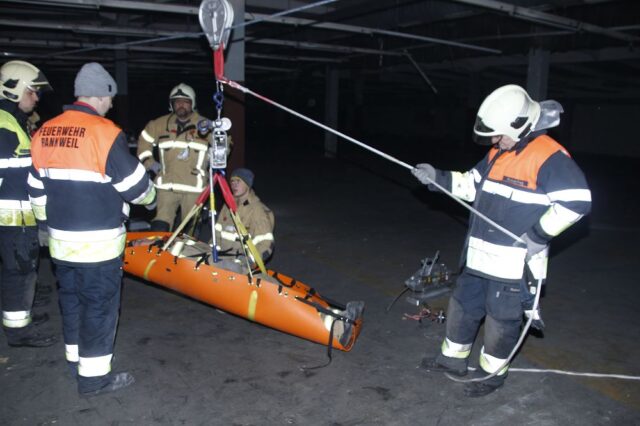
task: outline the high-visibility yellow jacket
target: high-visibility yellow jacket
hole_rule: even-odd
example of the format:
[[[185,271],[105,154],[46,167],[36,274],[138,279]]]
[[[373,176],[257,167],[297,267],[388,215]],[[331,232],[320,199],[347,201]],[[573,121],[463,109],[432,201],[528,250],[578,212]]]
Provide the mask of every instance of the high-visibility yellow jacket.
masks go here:
[[[27,178],[31,163],[30,146],[31,142],[26,130],[26,115],[19,110],[17,104],[3,99],[0,103],[0,226],[36,226],[36,221],[28,198],[27,185]]]

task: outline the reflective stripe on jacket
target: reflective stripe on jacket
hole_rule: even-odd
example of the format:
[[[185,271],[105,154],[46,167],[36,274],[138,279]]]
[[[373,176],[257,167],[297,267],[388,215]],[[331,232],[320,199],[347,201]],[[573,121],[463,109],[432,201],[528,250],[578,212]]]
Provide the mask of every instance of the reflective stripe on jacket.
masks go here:
[[[49,247],[52,258],[59,263],[78,264],[98,264],[116,259],[122,254],[126,238],[124,222],[128,216],[129,209],[128,202],[139,204],[150,204],[155,198],[155,190],[142,165],[129,153],[124,135],[114,123],[98,115],[94,110],[83,104],[75,104],[66,108],[64,113],[45,123],[34,136],[32,147],[33,168],[28,180],[30,197],[40,219],[47,220],[49,232]]]
[[[138,159],[148,166],[148,162],[155,161],[153,157],[153,150],[154,146],[158,148],[161,170],[156,179],[156,188],[181,192],[201,193],[208,181],[208,155],[209,141],[207,137],[199,134],[197,127],[198,122],[206,119],[194,111],[190,118],[184,123],[179,133],[178,128],[177,116],[172,113],[150,121],[141,133],[138,142]]]
[[[32,163],[30,153],[30,139],[24,128],[19,123],[15,116],[4,109],[0,109],[0,226],[36,226],[35,216],[28,200],[27,183],[28,171]]]
[[[275,241],[273,233],[275,221],[273,212],[265,205],[260,200],[251,189],[246,201],[239,203],[237,213],[251,237],[252,241],[261,255],[265,258],[269,257],[272,253]],[[217,216],[215,228],[216,230],[216,242],[222,252],[226,252],[230,254],[237,255],[243,254],[240,238],[236,230],[228,208],[225,204]]]
[[[484,159],[468,172],[448,172],[438,171],[436,178],[439,184],[449,188],[458,197],[473,202],[476,209],[516,235],[527,234],[538,242],[545,244],[590,211],[591,194],[582,172],[563,147],[547,135],[540,135],[528,141],[522,141],[514,150],[503,152],[493,147]],[[469,227],[464,261],[470,273],[507,282],[518,282],[523,276],[526,248],[517,245],[511,238],[472,214]],[[529,263],[535,278],[546,278],[547,250],[532,259]]]

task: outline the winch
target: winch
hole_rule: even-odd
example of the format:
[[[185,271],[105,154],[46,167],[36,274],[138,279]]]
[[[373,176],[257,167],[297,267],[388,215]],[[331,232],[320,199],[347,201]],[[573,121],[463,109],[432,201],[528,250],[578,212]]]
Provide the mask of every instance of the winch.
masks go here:
[[[438,263],[439,257],[439,251],[437,251],[433,257],[426,257],[421,261],[422,267],[415,272],[412,276],[405,281],[405,284],[412,293],[405,299],[410,303],[416,306],[422,305],[426,300],[435,298],[445,294],[451,291],[452,282],[451,279],[452,274],[444,263]]]
[[[416,271],[413,275],[404,282],[405,286],[401,293],[397,295],[387,308],[387,313],[398,299],[408,291],[412,292],[405,299],[411,304],[419,308],[419,312],[415,315],[405,314],[403,318],[415,320],[422,322],[423,319],[428,319],[435,322],[442,323],[447,319],[443,309],[432,309],[426,301],[437,298],[451,291],[453,282],[452,277],[453,275],[444,263],[438,263],[439,257],[439,251],[437,251],[433,257],[427,257],[421,260],[421,268]]]

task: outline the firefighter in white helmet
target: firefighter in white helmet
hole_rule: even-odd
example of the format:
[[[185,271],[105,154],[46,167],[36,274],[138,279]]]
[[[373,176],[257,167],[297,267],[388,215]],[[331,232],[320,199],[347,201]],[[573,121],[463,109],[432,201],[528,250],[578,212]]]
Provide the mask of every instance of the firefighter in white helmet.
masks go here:
[[[484,339],[476,376],[483,377],[497,373],[488,380],[466,383],[464,395],[475,397],[489,394],[503,385],[508,369],[507,360],[518,339],[523,316],[532,316],[538,326],[543,326],[538,313],[532,310],[531,284],[546,278],[548,247],[550,240],[572,225],[590,211],[591,195],[583,173],[564,147],[547,135],[545,130],[559,125],[562,108],[556,101],[534,102],[522,87],[511,84],[497,89],[484,100],[478,111],[474,131],[477,142],[491,146],[489,152],[477,165],[467,172],[437,170],[429,164],[418,164],[412,173],[424,184],[437,183],[462,199],[473,203],[474,208],[522,239],[526,244],[516,243],[512,239],[472,213],[461,264],[463,268],[449,303],[446,335],[437,358],[423,358],[422,367],[430,371],[442,371],[461,376],[467,375],[469,355],[481,322],[484,318]]]
[[[152,230],[169,231],[173,225],[179,207],[183,216],[191,209],[200,193],[204,190],[208,182],[208,152],[209,142],[207,135],[199,134],[198,123],[206,119],[196,112],[196,95],[193,88],[181,82],[171,90],[169,96],[169,107],[170,113],[149,122],[140,135],[138,141],[138,157],[146,169],[156,174],[155,183],[158,195],[157,204],[157,212],[151,224]],[[154,157],[153,147],[157,147],[158,159]]]
[[[31,314],[36,286],[39,252],[38,227],[29,200],[27,185],[27,176],[32,163],[30,151],[31,140],[27,122],[29,116],[34,110],[43,91],[52,89],[43,73],[35,66],[27,62],[15,60],[5,63],[0,69],[0,257],[2,261],[2,273],[0,281],[2,308],[2,324],[9,345],[38,347],[49,346],[56,342],[55,337],[36,330],[33,323],[41,322]]]

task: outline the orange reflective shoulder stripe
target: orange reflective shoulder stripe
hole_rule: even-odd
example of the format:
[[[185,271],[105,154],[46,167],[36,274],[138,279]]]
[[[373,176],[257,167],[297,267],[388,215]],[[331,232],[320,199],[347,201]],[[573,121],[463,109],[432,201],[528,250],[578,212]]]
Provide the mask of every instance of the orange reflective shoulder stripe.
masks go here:
[[[518,154],[514,151],[507,152],[498,159],[491,169],[488,178],[491,180],[521,187],[531,190],[537,189],[537,179],[540,168],[547,160],[551,156],[558,151],[562,151],[565,155],[569,156],[569,153],[560,144],[547,135],[543,135],[536,138],[527,145],[522,152]],[[496,148],[492,148],[489,155],[490,160],[494,157],[498,151]]]
[[[106,172],[106,163],[109,152],[120,130],[114,123],[105,118],[77,111],[67,111],[59,116],[45,123],[34,136],[32,143],[32,155],[33,163],[36,169],[44,168],[77,169],[99,172],[104,176]]]

